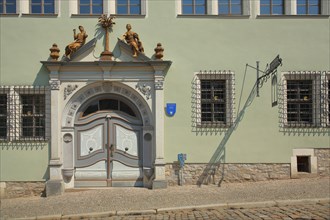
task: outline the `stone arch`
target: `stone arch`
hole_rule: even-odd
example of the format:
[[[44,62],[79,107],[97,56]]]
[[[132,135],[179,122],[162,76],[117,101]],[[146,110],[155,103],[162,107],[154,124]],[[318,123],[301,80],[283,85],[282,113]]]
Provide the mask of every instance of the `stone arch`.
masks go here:
[[[85,86],[76,92],[67,103],[64,109],[62,116],[62,123],[61,121],[62,128],[69,128],[74,126],[74,120],[79,108],[87,101],[93,97],[102,94],[106,93],[110,93],[123,96],[134,104],[135,104],[142,118],[143,126],[153,126],[153,119],[151,110],[149,106],[145,100],[137,91],[126,85],[118,82],[101,82],[97,82],[89,84]]]

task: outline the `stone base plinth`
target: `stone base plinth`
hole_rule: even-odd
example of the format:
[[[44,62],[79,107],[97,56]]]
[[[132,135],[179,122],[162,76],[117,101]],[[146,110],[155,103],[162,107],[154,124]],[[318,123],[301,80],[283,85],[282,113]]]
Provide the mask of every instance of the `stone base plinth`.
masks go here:
[[[167,188],[167,182],[168,184],[167,180],[154,180],[152,184],[152,189],[162,189]]]
[[[61,180],[50,180],[46,182],[46,194],[47,198],[49,196],[53,196],[60,195],[64,193],[64,182]]]

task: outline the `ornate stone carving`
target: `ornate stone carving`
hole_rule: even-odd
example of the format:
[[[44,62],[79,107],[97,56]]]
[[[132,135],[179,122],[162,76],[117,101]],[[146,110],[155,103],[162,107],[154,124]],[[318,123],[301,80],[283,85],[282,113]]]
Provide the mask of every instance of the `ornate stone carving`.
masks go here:
[[[105,61],[111,61],[113,56],[113,54],[109,49],[109,30],[112,31],[112,28],[115,23],[115,22],[112,20],[116,18],[112,16],[107,17],[106,13],[105,15],[104,13],[100,18],[99,16],[98,24],[103,28],[104,28],[106,36],[105,43],[105,48],[103,52],[101,54],[100,60]]]
[[[85,44],[86,40],[86,39],[88,36],[85,31],[83,26],[79,26],[80,33],[76,34],[76,29],[73,29],[73,32],[74,42],[73,42],[66,46],[65,51],[65,56],[70,59],[71,59],[71,55],[75,52],[81,47]]]
[[[136,87],[143,95],[145,95],[147,100],[150,99],[151,95],[151,87],[145,84],[141,85],[142,84],[137,84]]]
[[[126,27],[127,31],[123,34],[123,39],[121,40],[125,40],[127,44],[131,46],[132,51],[132,55],[133,57],[137,57],[138,55],[138,53],[140,53],[144,54],[144,49],[142,43],[139,38],[138,34],[130,30],[132,29],[132,28],[130,24],[127,24]]]
[[[52,61],[57,61],[60,55],[59,54],[60,50],[55,42],[49,50],[51,51],[50,56]]]
[[[72,135],[70,133],[66,133],[65,135],[64,133],[63,140],[65,143],[68,143],[72,141]]]
[[[53,90],[59,90],[60,86],[60,81],[58,80],[50,80],[49,83],[52,91]]]
[[[163,90],[163,83],[165,83],[161,80],[156,80],[155,83],[155,90]]]
[[[155,53],[155,56],[157,60],[162,60],[164,48],[162,47],[161,43],[158,43],[156,48],[154,49]]]
[[[77,88],[78,88],[78,85],[74,85],[68,84],[70,85],[66,85],[68,86],[64,88],[64,99],[65,101],[67,97]]]

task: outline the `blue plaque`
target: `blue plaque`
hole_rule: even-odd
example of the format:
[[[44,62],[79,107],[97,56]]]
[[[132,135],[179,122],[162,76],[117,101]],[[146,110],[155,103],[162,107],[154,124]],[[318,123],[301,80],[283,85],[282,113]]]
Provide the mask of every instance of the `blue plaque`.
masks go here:
[[[167,115],[171,116],[175,116],[174,115],[176,112],[176,103],[167,103],[166,106],[166,111]]]

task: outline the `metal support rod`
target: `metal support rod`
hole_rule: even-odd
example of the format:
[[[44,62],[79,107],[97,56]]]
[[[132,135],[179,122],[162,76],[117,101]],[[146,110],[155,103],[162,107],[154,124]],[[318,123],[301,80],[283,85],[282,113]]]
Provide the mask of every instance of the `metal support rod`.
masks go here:
[[[256,91],[257,89],[257,97],[261,97],[259,95],[259,61],[256,61],[257,71],[257,86]]]

